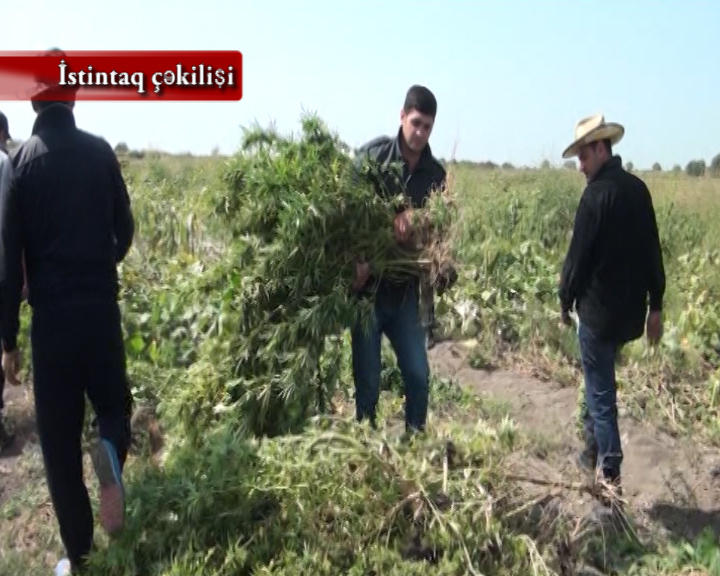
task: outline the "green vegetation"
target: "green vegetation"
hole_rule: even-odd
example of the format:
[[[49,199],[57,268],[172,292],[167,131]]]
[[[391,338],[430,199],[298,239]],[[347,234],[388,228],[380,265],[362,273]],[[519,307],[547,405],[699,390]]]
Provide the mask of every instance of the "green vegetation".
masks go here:
[[[397,251],[390,232],[394,198],[382,199],[353,175],[345,148],[310,117],[294,140],[261,130],[248,131],[244,149],[232,158],[122,157],[137,223],[136,243],[121,268],[121,297],[130,376],[137,404],[158,417],[165,444],[159,455],[138,425],[138,440],[127,468],[128,526],[119,539],[109,542],[100,534],[89,572],[97,575],[372,574],[572,574],[586,564],[623,574],[718,574],[718,535],[706,531],[695,542],[654,542],[644,547],[627,534],[611,537],[578,527],[520,492],[506,475],[506,462],[522,443],[522,432],[498,407],[475,396],[454,380],[432,378],[429,424],[426,435],[407,437],[397,429],[402,408],[397,371],[390,362],[383,374],[384,388],[377,431],[353,421],[348,325],[365,315],[370,301],[356,301],[349,291],[355,257],[367,257],[377,274],[414,274],[438,267],[437,253]],[[424,222],[434,236],[448,233],[460,276],[457,286],[437,301],[437,315],[447,336],[478,339],[469,362],[477,368],[526,361],[568,386],[580,382],[576,336],[559,324],[557,283],[583,181],[571,170],[490,170],[467,165],[452,165],[453,200],[436,197]],[[621,403],[632,413],[720,446],[720,250],[718,181],[659,171],[644,174],[656,206],[668,280],[663,345],[651,351],[641,340],[623,350],[619,370]],[[41,574],[62,553],[36,456],[23,455],[29,483],[0,509],[0,574]],[[18,539],[19,518],[34,538]]]
[[[583,183],[579,175],[562,171],[537,174],[532,172],[503,173],[464,169],[457,177],[457,203],[462,207],[456,249],[461,268],[459,287],[439,305],[448,332],[479,338],[488,356],[529,354],[537,365],[548,370],[561,382],[579,380],[577,343],[573,332],[560,327],[557,294],[558,279],[571,234],[575,211]],[[643,339],[624,347],[620,362],[621,399],[634,413],[653,414],[674,431],[699,433],[716,444],[720,443],[720,337],[720,250],[718,183],[710,179],[695,183],[686,177],[667,174],[647,173],[646,180],[653,195],[663,251],[668,286],[664,303],[665,335],[661,347],[651,350]]]

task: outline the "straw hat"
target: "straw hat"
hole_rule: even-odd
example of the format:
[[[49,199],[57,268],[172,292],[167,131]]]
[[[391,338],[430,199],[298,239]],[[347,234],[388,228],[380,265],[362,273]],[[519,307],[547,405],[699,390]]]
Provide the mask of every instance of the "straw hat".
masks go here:
[[[597,114],[582,119],[578,121],[575,127],[575,141],[566,148],[562,155],[563,158],[569,158],[578,154],[579,148],[587,144],[598,141],[609,139],[613,145],[620,141],[624,134],[624,127],[616,123],[606,123],[603,114]]]

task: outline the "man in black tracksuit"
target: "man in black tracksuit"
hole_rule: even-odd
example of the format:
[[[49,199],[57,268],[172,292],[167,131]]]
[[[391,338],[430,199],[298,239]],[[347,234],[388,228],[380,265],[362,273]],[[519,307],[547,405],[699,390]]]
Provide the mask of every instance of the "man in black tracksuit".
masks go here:
[[[3,365],[8,373],[15,374],[20,360],[16,342],[23,275],[21,257],[25,253],[30,304],[33,310],[31,336],[36,417],[49,489],[59,523],[61,536],[73,568],[81,567],[92,545],[93,519],[87,490],[83,481],[81,443],[86,393],[98,419],[100,439],[92,456],[100,482],[100,521],[111,535],[122,527],[124,515],[124,494],[120,475],[130,439],[129,408],[131,402],[126,376],[123,338],[117,297],[118,281],[116,266],[126,255],[132,240],[134,227],[129,198],[114,151],[104,140],[77,129],[72,111],[74,100],[65,101],[54,86],[36,94],[32,103],[37,115],[31,138],[22,145],[14,159],[14,180],[9,192],[0,197],[0,286],[2,290],[2,327]]]
[[[655,215],[650,194],[642,180],[624,170],[619,156],[613,156],[611,146],[624,135],[624,127],[615,123],[606,123],[600,114],[581,120],[576,127],[576,139],[564,152],[563,157],[579,156],[581,171],[586,175],[587,184],[577,210],[572,239],[562,272],[560,295],[563,322],[570,324],[570,312],[575,305],[580,320],[578,332],[585,383],[586,412],[585,417],[585,449],[579,460],[583,467],[600,471],[606,480],[619,483],[622,454],[617,420],[616,387],[614,364],[618,348],[626,342],[639,338],[646,327],[648,340],[653,344],[659,340],[662,330],[661,310],[665,286],[664,268]]]

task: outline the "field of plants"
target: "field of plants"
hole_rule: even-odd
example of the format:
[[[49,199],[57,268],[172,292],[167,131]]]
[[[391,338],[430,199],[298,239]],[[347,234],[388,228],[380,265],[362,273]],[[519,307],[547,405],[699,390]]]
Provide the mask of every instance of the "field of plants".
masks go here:
[[[530,498],[507,473],[505,463],[527,441],[526,432],[493,403],[475,394],[457,380],[432,374],[428,432],[411,438],[401,433],[402,394],[398,373],[387,349],[378,430],[355,423],[348,326],[367,317],[371,301],[355,299],[350,290],[354,262],[360,255],[370,261],[377,276],[442,273],[442,262],[451,254],[459,275],[458,283],[435,302],[442,338],[472,343],[471,367],[523,370],[575,388],[581,383],[575,334],[560,324],[557,284],[584,178],[571,170],[488,170],[469,164],[449,164],[451,193],[434,197],[422,219],[432,249],[399,249],[391,236],[394,198],[380,199],[369,182],[375,168],[363,164],[360,179],[344,144],[310,116],[293,137],[259,129],[247,131],[243,148],[232,158],[172,157],[149,153],[142,158],[120,157],[136,217],[136,241],[121,269],[121,297],[129,373],[136,402],[135,441],[126,471],[127,529],[111,543],[97,530],[97,550],[90,560],[89,574],[108,576],[228,576],[238,574],[480,574],[489,575],[560,574],[720,574],[720,535],[708,530],[689,542],[654,532],[637,537],[630,511],[608,525],[561,514],[540,498]],[[666,267],[665,336],[655,350],[640,340],[624,348],[618,366],[619,398],[625,412],[665,432],[720,449],[720,179],[656,172],[642,174],[653,194]],[[24,479],[10,494],[0,492],[0,574],[45,574],[62,553],[35,443],[29,441],[9,472],[0,460],[0,482],[13,473]]]

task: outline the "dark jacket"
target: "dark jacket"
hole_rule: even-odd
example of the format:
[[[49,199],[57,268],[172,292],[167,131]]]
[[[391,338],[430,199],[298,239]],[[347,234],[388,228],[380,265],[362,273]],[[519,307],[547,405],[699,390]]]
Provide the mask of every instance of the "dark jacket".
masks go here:
[[[414,171],[410,172],[409,167],[402,155],[400,146],[401,130],[394,138],[382,136],[371,141],[360,148],[356,154],[357,160],[361,162],[365,158],[378,163],[381,169],[381,177],[376,183],[379,193],[391,196],[403,193],[407,194],[414,208],[421,208],[433,188],[440,187],[445,184],[446,172],[442,166],[432,155],[429,144],[425,147]],[[393,170],[393,166],[398,167],[397,171]]]
[[[446,171],[432,155],[430,145],[425,145],[414,171],[410,172],[408,164],[402,155],[400,146],[401,128],[393,139],[384,135],[369,142],[356,151],[356,166],[361,166],[367,159],[377,168],[372,177],[378,194],[390,198],[403,194],[409,201],[412,208],[422,207],[432,191],[445,185]],[[406,281],[391,281],[383,279],[377,290],[384,292],[402,294],[409,288],[417,289],[417,284],[414,278],[409,276]],[[404,201],[398,208],[400,212],[408,204]],[[366,285],[366,289],[374,284],[371,278]]]
[[[117,264],[126,254],[131,244],[134,228],[129,198],[115,154],[106,141],[77,129],[71,108],[58,103],[43,110],[36,118],[31,138],[20,147],[14,158],[14,181],[7,194],[0,198],[0,286],[2,298],[2,340],[7,351],[15,347],[18,328],[18,315],[23,279],[21,261],[23,253],[26,261],[30,304],[36,310],[74,302],[116,301],[118,289]]]
[[[650,310],[661,310],[665,286],[665,277],[655,215],[650,194],[642,180],[623,170],[620,156],[614,156],[603,165],[584,190],[576,214],[572,241],[563,267],[560,291],[560,297],[563,310],[569,311],[575,303],[581,322],[601,338],[621,343],[638,338],[643,334],[649,298]]]

